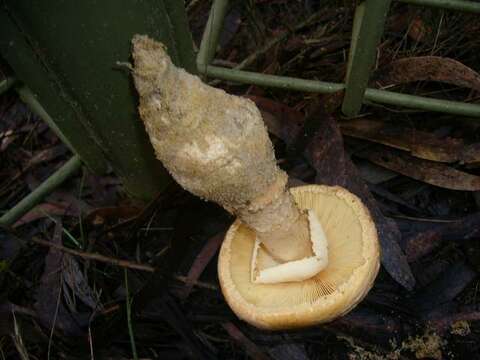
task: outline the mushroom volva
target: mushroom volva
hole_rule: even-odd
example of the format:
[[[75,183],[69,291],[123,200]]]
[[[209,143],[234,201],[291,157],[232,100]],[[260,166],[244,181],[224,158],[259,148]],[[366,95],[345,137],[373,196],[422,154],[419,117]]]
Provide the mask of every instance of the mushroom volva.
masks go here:
[[[368,211],[359,198],[342,188],[313,185],[287,189],[287,174],[277,166],[271,142],[259,111],[252,101],[206,85],[200,79],[173,65],[163,45],[143,35],[133,37],[133,74],[135,86],[139,94],[139,112],[157,157],[173,177],[182,187],[201,198],[216,202],[238,218],[228,231],[219,255],[218,273],[222,291],[228,303],[237,316],[258,327],[269,329],[281,329],[305,326],[326,322],[349,311],[363,298],[371,287],[379,269],[379,248],[376,229]]]

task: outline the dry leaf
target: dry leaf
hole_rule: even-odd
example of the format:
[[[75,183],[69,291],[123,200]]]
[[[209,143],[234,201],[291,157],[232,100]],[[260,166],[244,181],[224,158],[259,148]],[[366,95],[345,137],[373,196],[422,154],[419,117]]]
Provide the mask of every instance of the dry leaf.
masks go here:
[[[460,161],[465,162],[468,158],[463,158],[464,144],[461,139],[448,138],[442,138],[430,133],[413,129],[402,126],[373,119],[362,118],[345,121],[340,123],[342,133],[345,135],[378,143],[409,152],[414,156],[420,158],[434,161],[450,163]]]
[[[371,83],[375,85],[375,87],[380,88],[388,87],[395,85],[418,81],[435,81],[442,82],[462,87],[465,87],[480,91],[480,75],[475,71],[456,60],[448,58],[433,56],[424,56],[420,57],[413,57],[400,59],[380,68],[374,72]]]
[[[456,169],[441,163],[416,158],[411,156],[404,152],[398,151],[382,146],[376,146],[356,154],[358,156],[369,160],[376,164],[411,178],[436,186],[453,190],[470,191],[480,191],[480,176],[476,176]]]
[[[72,315],[63,303],[63,297],[62,293],[63,283],[63,259],[64,253],[51,247],[45,259],[45,268],[40,281],[34,295],[35,300],[34,309],[37,315],[37,318],[42,326],[50,331],[54,327],[68,336],[78,336],[82,334],[82,331]],[[56,224],[54,236],[52,242],[61,246],[62,238],[63,226],[60,220]]]
[[[463,261],[458,261],[447,268],[445,272],[440,275],[437,279],[417,293],[414,300],[415,308],[421,313],[439,306],[455,299],[477,276],[476,272],[467,264]]]
[[[430,253],[446,242],[451,242],[460,240],[465,241],[477,238],[480,234],[480,213],[476,213],[465,217],[457,221],[436,227],[436,228],[421,232],[412,236],[406,240],[407,246],[406,253],[409,261],[413,262]]]
[[[186,299],[189,295],[194,285],[200,277],[204,270],[208,264],[218,251],[223,241],[226,232],[220,232],[208,240],[203,247],[196,257],[186,277],[185,286],[181,294],[181,299]]]
[[[31,210],[29,211],[13,224],[13,229],[20,226],[46,217],[53,216],[62,216],[66,215],[70,205],[67,203],[59,203],[43,203],[36,206]],[[69,212],[69,215],[76,216],[80,215],[77,213],[73,213]]]

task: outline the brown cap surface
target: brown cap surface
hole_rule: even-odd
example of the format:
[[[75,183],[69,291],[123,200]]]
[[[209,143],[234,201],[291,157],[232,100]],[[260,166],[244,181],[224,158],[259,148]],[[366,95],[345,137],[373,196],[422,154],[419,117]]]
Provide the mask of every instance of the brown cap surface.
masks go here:
[[[255,326],[266,329],[286,329],[313,325],[330,321],[348,312],[362,300],[372,286],[380,265],[380,252],[375,225],[368,211],[359,198],[341,187],[333,187],[318,185],[308,185],[290,189],[299,209],[310,209],[314,211],[324,230],[328,241],[328,254],[329,262],[327,268],[308,280],[297,282],[270,284],[254,284],[250,278],[251,260],[256,236],[254,232],[237,220],[230,228],[225,238],[219,255],[218,272],[222,291],[228,303],[237,316]],[[258,256],[267,260],[269,255],[261,247]]]

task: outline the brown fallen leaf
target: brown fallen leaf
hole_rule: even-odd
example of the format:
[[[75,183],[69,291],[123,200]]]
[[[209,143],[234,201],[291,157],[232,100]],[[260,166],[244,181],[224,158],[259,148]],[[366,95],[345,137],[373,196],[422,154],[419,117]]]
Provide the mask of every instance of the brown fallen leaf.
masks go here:
[[[466,87],[480,92],[480,75],[475,71],[458,61],[448,58],[433,56],[422,56],[420,57],[412,57],[400,59],[392,62],[376,70],[372,76],[371,84],[378,88],[382,88],[417,81],[435,81],[442,82],[462,87]]]
[[[196,257],[186,277],[185,286],[180,296],[182,299],[186,299],[189,295],[194,285],[200,277],[206,267],[218,251],[223,241],[225,234],[224,232],[220,232],[208,240],[203,247]]]
[[[64,254],[60,251],[52,247],[49,251],[45,259],[45,268],[40,281],[35,291],[34,299],[35,297],[34,309],[41,325],[49,331],[53,328],[59,330],[68,336],[78,336],[83,334],[83,332],[74,318],[62,301],[63,297],[63,271],[62,267]],[[54,235],[52,241],[54,244],[61,245],[62,240],[63,226],[61,220],[58,220],[55,227]]]
[[[467,145],[463,148],[462,155],[460,161],[465,164],[475,164],[480,163],[480,145],[479,143],[475,143],[473,144]]]
[[[79,213],[74,210],[75,209],[70,209],[70,204],[62,202],[57,203],[43,203],[36,206],[31,210],[14,223],[13,228],[47,217],[52,216],[63,216],[67,215],[72,216],[79,216]]]
[[[456,169],[441,163],[416,158],[404,152],[395,150],[382,146],[376,146],[356,153],[356,156],[366,159],[376,164],[411,178],[436,186],[453,190],[468,191],[480,191],[480,176],[476,176]]]
[[[385,217],[382,213],[376,201],[361,178],[357,170],[344,150],[342,137],[338,126],[333,117],[326,115],[322,110],[309,116],[309,121],[318,122],[315,134],[307,146],[305,154],[317,173],[315,182],[321,184],[343,186],[361,198],[369,209],[376,225],[382,250],[382,264],[390,275],[399,283],[407,289],[413,289],[415,281],[405,256],[400,248],[399,243],[401,236],[399,229],[394,221]]]
[[[136,217],[140,213],[141,209],[135,206],[125,205],[127,206],[113,206],[97,208],[93,210],[87,214],[84,220],[86,222],[90,222],[94,224],[102,224],[107,221],[112,220],[118,220],[131,219]]]
[[[428,254],[446,242],[457,241],[466,241],[480,236],[480,213],[476,213],[468,216],[457,221],[446,224],[414,235],[407,239],[406,240],[406,252],[409,262],[415,261]]]
[[[453,300],[476,278],[477,274],[471,267],[462,260],[450,265],[439,277],[427,286],[415,294],[415,298],[413,299],[414,307],[418,313],[418,315],[422,315],[427,311]]]
[[[375,119],[362,118],[350,120],[340,122],[341,131],[345,135],[378,143],[409,152],[416,157],[428,160],[451,163],[459,161],[462,162],[470,162],[472,159],[473,151],[466,156],[464,153],[465,146],[461,139],[448,138],[441,138],[433,134],[396,124],[388,123]]]
[[[63,145],[54,146],[47,149],[41,150],[33,154],[31,158],[27,162],[23,169],[19,170],[14,174],[10,176],[7,180],[1,187],[0,193],[4,193],[9,191],[9,186],[20,179],[23,175],[27,173],[35,166],[39,164],[44,164],[53,160],[65,154],[68,149]]]

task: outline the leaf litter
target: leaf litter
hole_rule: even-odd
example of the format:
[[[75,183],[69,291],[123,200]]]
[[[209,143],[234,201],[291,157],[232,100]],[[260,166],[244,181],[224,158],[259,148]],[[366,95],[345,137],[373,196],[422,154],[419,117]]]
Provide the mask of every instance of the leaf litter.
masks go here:
[[[273,138],[280,163],[296,184],[317,182],[344,185],[366,201],[376,220],[382,242],[382,270],[369,296],[354,311],[330,324],[294,332],[265,333],[252,328],[235,317],[223,300],[216,275],[216,254],[222,234],[232,221],[220,208],[193,199],[182,191],[173,187],[146,206],[126,198],[115,175],[74,177],[39,205],[49,216],[29,216],[14,229],[21,242],[14,239],[10,229],[1,229],[5,245],[0,250],[0,283],[2,294],[1,350],[9,357],[47,358],[48,351],[57,358],[132,358],[125,303],[124,267],[128,269],[129,296],[133,300],[130,318],[137,350],[141,358],[228,358],[317,359],[320,353],[333,359],[356,358],[369,354],[384,358],[439,357],[470,358],[480,350],[478,344],[479,328],[477,240],[480,227],[476,199],[480,135],[477,128],[454,116],[400,111],[383,107],[364,107],[361,118],[344,120],[340,111],[343,92],[325,96],[219,83],[230,92],[248,96],[259,105]],[[248,70],[341,83],[345,74],[353,11],[350,5],[319,7],[313,2],[265,1],[235,5],[227,21],[230,30],[217,53],[218,64],[234,67],[245,62]],[[378,67],[372,78],[372,86],[397,87],[406,92],[478,103],[478,39],[471,35],[479,27],[475,18],[420,9],[395,2],[387,23],[397,18],[397,25],[388,29],[379,51]],[[69,154],[50,131],[10,94],[0,97],[1,184],[0,209],[11,206],[56,168]],[[208,6],[206,1],[197,1],[190,9],[195,39],[199,39]],[[471,331],[462,336],[449,332],[453,325],[464,320]],[[379,172],[380,153],[390,160],[389,171]],[[323,111],[313,112],[311,103],[322,103]],[[317,20],[305,24],[305,10]]]

